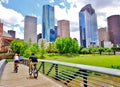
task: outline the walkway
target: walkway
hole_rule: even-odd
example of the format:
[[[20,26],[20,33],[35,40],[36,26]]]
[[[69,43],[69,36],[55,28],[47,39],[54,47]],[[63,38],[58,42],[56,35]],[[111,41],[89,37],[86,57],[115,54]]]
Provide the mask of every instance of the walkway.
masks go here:
[[[31,78],[29,78],[28,71],[28,67],[24,65],[20,64],[19,65],[19,69],[18,73],[14,73],[13,70],[13,62],[9,62],[11,63],[7,63],[7,65],[6,65],[2,76],[0,82],[0,87],[65,87],[65,86],[58,82],[52,79],[47,77],[42,74],[39,73],[39,75],[37,79]]]

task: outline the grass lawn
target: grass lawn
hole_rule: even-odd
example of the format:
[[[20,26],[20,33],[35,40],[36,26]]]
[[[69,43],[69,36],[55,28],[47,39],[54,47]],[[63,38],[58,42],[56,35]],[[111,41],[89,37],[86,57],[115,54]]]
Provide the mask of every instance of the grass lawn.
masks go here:
[[[46,59],[49,59],[58,61],[67,62],[79,64],[83,64],[87,65],[98,66],[102,67],[115,68],[120,69],[120,55],[101,55],[97,54],[93,55],[94,54],[90,55],[70,55],[72,56],[68,55],[57,55],[59,54],[55,55],[51,54],[53,55],[48,55]]]

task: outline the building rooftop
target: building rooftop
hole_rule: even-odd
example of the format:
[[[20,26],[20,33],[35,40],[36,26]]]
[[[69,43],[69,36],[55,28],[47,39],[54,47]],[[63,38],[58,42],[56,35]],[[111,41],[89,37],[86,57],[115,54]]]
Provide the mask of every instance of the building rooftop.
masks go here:
[[[92,7],[91,4],[88,4],[82,8],[80,12],[85,11],[85,10],[92,15],[93,13],[94,15],[95,11]]]

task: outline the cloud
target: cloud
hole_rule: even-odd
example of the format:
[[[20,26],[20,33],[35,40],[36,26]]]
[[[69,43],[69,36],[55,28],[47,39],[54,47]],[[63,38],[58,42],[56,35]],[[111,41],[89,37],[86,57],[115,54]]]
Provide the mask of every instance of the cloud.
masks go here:
[[[52,0],[49,0],[49,3],[54,3],[56,1]]]
[[[1,5],[3,4],[0,4],[0,18],[4,25],[4,29],[7,33],[7,30],[13,30],[13,28],[16,32],[16,37],[18,38],[19,37],[20,38],[21,37],[21,33],[24,33],[20,31],[21,30],[19,29],[24,27],[24,23],[23,19],[24,21],[24,16],[20,13],[12,9],[6,8]]]
[[[43,25],[39,24],[37,26],[37,34],[42,33],[42,26]]]
[[[8,4],[9,0],[0,0],[0,3],[4,3]]]

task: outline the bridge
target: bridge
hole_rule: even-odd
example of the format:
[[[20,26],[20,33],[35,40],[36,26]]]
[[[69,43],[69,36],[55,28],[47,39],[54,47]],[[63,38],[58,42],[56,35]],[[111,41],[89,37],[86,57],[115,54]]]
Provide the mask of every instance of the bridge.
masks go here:
[[[13,70],[13,62],[10,62],[6,64],[5,60],[0,61],[0,78],[1,76],[0,83],[0,87],[36,87],[120,87],[120,70],[107,68],[91,66],[78,64],[67,63],[49,60],[39,60],[38,67],[36,68],[38,68],[40,72],[38,77],[37,79],[31,78],[29,78],[28,69],[28,64],[27,59],[24,59],[23,64],[19,64],[19,69],[18,73],[14,73]]]
[[[13,62],[8,62],[10,63],[7,63],[5,67],[2,75],[0,81],[0,87],[65,87],[65,86],[57,81],[55,81],[55,80],[44,75],[40,73],[39,74],[39,75],[37,79],[31,78],[29,78],[28,67],[22,64],[19,64],[19,69],[18,73],[13,72],[13,66],[14,66]]]

